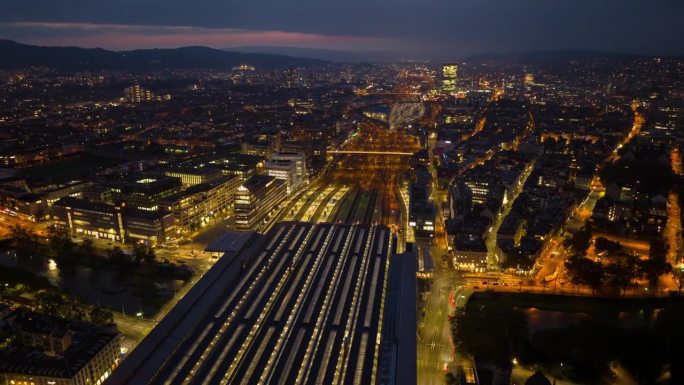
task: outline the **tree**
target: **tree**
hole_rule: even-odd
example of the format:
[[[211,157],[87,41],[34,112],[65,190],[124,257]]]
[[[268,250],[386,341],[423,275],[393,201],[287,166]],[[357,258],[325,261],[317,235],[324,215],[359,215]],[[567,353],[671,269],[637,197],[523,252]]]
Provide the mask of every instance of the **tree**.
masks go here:
[[[40,290],[35,296],[36,304],[39,310],[44,313],[49,315],[58,316],[62,313],[64,300],[62,296],[59,292],[52,290]]]
[[[542,372],[538,370],[531,376],[525,381],[525,385],[551,385],[551,383],[548,379]]]
[[[592,231],[590,225],[587,224],[581,229],[576,232],[569,238],[565,239],[564,244],[572,249],[576,253],[584,256],[590,244],[592,237]]]
[[[33,234],[27,229],[19,224],[15,224],[10,227],[10,235],[13,241],[17,243],[23,243],[27,242],[31,240]]]
[[[677,284],[678,292],[679,293],[681,293],[682,289],[684,286],[684,267],[680,266],[681,267],[673,268],[672,273]]]
[[[46,228],[48,238],[51,238],[58,234],[60,231],[55,225],[51,225]]]
[[[623,184],[634,184],[639,183],[641,188],[646,192],[651,192],[656,193],[662,191],[669,191],[679,183],[679,178],[672,172],[671,167],[662,163],[658,159],[662,150],[642,148],[638,149],[630,147],[633,157],[622,157],[615,162],[607,162],[600,172],[600,177],[606,186],[614,182],[619,182]],[[622,148],[627,152],[627,146]]]
[[[672,271],[672,265],[661,258],[650,258],[645,260],[641,260],[639,264],[639,270],[642,276],[647,279],[651,288],[656,288],[659,283],[659,277]]]
[[[659,259],[666,260],[667,256],[667,249],[664,241],[660,239],[650,241],[649,254],[649,259]]]
[[[133,258],[136,264],[140,265],[141,263],[150,264],[155,261],[155,253],[153,248],[144,243],[135,243],[133,250]]]
[[[82,254],[86,257],[92,257],[96,255],[96,251],[92,240],[88,238],[85,238],[79,247],[81,254]]]
[[[75,245],[71,239],[67,231],[56,227],[52,226],[48,228],[49,241],[48,242],[51,248],[55,253],[59,257],[65,258],[72,257]]]
[[[565,268],[567,273],[570,277],[570,281],[575,285],[582,285],[584,282],[582,278],[581,271],[582,267],[581,266],[583,257],[576,255],[571,255],[565,262]]]
[[[632,253],[623,255],[623,262],[626,268],[629,272],[631,277],[630,284],[633,284],[635,279],[638,278],[639,272],[639,266],[640,260],[638,256]]]
[[[654,288],[658,286],[659,282],[659,277],[672,271],[672,265],[666,261],[667,255],[667,250],[663,240],[658,239],[650,241],[649,255],[649,259],[639,261],[639,271],[645,279],[647,279],[650,287]]]
[[[622,262],[617,261],[611,263],[605,267],[605,276],[607,284],[616,291],[620,292],[625,290],[633,280],[634,276],[633,272],[628,265]]]
[[[572,282],[577,285],[587,285],[591,287],[593,293],[602,286],[605,275],[605,271],[602,264],[578,255],[574,255],[568,259],[565,264],[566,270],[570,275]]]
[[[585,258],[584,262],[586,266],[585,269],[586,278],[585,279],[586,284],[592,288],[592,294],[602,286],[605,275],[605,271],[603,266],[601,263],[595,262]]]
[[[90,310],[89,315],[90,321],[97,324],[101,324],[106,325],[114,322],[113,312],[107,310],[100,307],[94,307]]]
[[[115,246],[108,250],[107,253],[107,258],[113,263],[123,265],[130,262],[130,260],[128,257],[119,246]]]
[[[35,243],[36,239],[35,234],[26,228],[18,224],[10,226],[10,234],[13,243],[18,250],[19,253],[23,253],[23,251],[30,247],[32,243]]]
[[[69,318],[74,318],[80,320],[86,320],[86,314],[83,309],[79,304],[74,301],[69,301],[65,303],[65,311],[61,315],[62,317]]]

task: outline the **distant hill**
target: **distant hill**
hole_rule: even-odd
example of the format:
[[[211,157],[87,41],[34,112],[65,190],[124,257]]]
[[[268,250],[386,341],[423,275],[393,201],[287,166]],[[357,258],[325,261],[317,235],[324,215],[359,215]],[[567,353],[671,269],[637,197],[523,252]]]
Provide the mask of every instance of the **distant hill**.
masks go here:
[[[18,69],[33,66],[43,66],[55,68],[59,70],[119,70],[142,71],[167,68],[180,69],[202,68],[211,69],[228,69],[241,64],[246,64],[261,68],[270,69],[305,66],[317,66],[326,65],[326,61],[280,55],[234,52],[198,46],[185,47],[170,49],[146,49],[126,51],[112,51],[99,48],[57,47],[36,46],[23,44],[8,40],[0,40],[0,69]]]
[[[414,57],[407,57],[406,53],[391,51],[363,50],[355,51],[324,49],[278,46],[241,46],[243,47],[227,48],[225,50],[232,50],[247,53],[261,53],[292,56],[297,57],[306,58],[345,63],[372,62],[383,62],[398,61],[406,59],[411,59]]]
[[[640,58],[641,56],[629,54],[596,51],[578,50],[551,50],[547,51],[536,51],[522,52],[500,53],[485,53],[468,56],[462,60],[471,63],[495,62],[505,64],[526,64],[555,65],[564,64],[573,61],[594,61],[598,60],[619,61],[627,61]]]

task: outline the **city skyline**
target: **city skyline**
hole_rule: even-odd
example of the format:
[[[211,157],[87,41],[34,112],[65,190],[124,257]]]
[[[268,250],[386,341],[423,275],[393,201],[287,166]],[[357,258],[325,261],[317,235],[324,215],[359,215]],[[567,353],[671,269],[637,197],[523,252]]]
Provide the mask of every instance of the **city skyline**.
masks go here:
[[[684,45],[684,3],[671,1],[601,0],[353,0],[342,2],[256,0],[226,4],[211,0],[9,1],[0,17],[0,256],[0,385],[582,385],[683,384],[684,308]]]
[[[570,49],[653,55],[684,55],[684,42],[676,37],[684,35],[684,27],[678,20],[684,12],[684,3],[670,0],[650,2],[635,0],[622,1],[612,0],[597,2],[561,0],[551,6],[540,0],[443,1],[439,0],[409,1],[377,0],[369,3],[358,1],[328,4],[310,1],[293,3],[281,3],[269,1],[224,4],[210,1],[193,2],[191,6],[183,2],[96,2],[85,4],[74,2],[53,3],[42,0],[31,0],[27,2],[9,1],[0,17],[0,37],[31,44],[92,47],[120,50],[143,48],[167,48],[192,45],[201,45],[215,48],[264,47],[272,46],[362,52],[373,51],[401,53],[408,58],[447,59],[488,52],[503,53],[507,52]]]

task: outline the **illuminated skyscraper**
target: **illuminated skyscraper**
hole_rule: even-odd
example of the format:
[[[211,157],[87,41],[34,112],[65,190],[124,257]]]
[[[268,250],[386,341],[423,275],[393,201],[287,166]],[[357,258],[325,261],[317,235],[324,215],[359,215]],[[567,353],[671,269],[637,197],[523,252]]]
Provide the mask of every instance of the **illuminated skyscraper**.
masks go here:
[[[126,102],[133,103],[140,103],[154,101],[171,100],[171,94],[161,95],[156,95],[149,90],[141,87],[138,83],[133,86],[124,89],[124,98]]]
[[[134,103],[138,103],[151,101],[155,98],[151,91],[143,88],[138,84],[136,85],[129,87],[124,90],[125,96],[128,102]]]
[[[444,63],[442,66],[442,88],[443,92],[448,93],[453,93],[457,90],[457,85],[458,65],[453,63]]]
[[[283,72],[284,77],[287,88],[291,88],[295,85],[296,79],[296,70],[293,68],[289,68]]]

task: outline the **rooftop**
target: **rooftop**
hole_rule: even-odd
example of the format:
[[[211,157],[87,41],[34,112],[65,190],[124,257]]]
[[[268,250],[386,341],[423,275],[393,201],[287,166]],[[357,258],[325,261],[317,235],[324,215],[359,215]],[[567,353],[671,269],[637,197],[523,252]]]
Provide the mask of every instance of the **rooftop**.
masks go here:
[[[386,372],[379,370],[378,362],[390,363],[392,369],[400,362],[415,374],[415,333],[397,334],[403,330],[415,330],[415,322],[408,327],[402,323],[398,301],[415,311],[415,295],[404,295],[402,277],[415,278],[415,261],[408,265],[392,256],[393,239],[387,227],[284,222],[277,225],[265,236],[249,233],[230,233],[210,246],[216,249],[225,249],[226,253],[168,314],[110,377],[106,384],[164,384],[183,380],[190,384],[269,383],[294,383],[297,379],[306,384],[353,383],[377,383]],[[378,343],[392,344],[399,338],[400,355],[380,349]],[[392,298],[390,306],[382,304],[386,296]],[[395,265],[404,272],[389,273]],[[404,345],[409,350],[400,353]]]
[[[21,328],[29,332],[46,333],[56,330],[73,330],[72,343],[62,356],[48,356],[37,351],[14,350],[8,353],[0,354],[0,373],[12,373],[66,378],[70,378],[85,366],[94,356],[114,339],[119,338],[120,334],[113,325],[104,327],[91,324],[82,321],[62,319],[36,313],[23,309],[17,309],[17,322]]]
[[[275,177],[264,175],[255,175],[247,179],[240,188],[240,190],[245,191],[245,190],[250,191],[254,191],[266,187],[272,183],[284,183],[284,181],[276,179]]]
[[[254,238],[255,232],[249,231],[229,231],[209,244],[205,249],[205,251],[212,252],[236,253],[243,249],[250,239]]]

